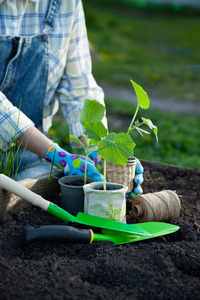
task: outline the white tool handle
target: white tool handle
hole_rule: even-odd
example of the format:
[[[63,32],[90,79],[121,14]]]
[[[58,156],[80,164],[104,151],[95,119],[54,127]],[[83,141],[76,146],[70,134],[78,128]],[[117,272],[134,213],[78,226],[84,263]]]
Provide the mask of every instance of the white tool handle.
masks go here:
[[[17,182],[8,177],[3,174],[0,174],[0,186],[6,190],[26,200],[34,205],[39,207],[45,210],[46,211],[50,204],[50,202],[46,200],[39,195],[31,191],[27,188],[23,186]]]

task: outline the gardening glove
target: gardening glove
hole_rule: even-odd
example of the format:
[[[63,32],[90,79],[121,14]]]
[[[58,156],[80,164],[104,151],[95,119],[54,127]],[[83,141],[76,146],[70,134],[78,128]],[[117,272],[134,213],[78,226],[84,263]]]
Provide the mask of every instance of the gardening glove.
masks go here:
[[[63,170],[65,175],[84,175],[85,167],[85,156],[78,155],[74,154],[71,154],[65,150],[61,148],[60,148],[58,144],[54,143],[49,148],[45,156],[45,160],[48,162],[52,163],[59,168]],[[87,167],[87,176],[91,177],[95,179],[95,181],[103,181],[103,176],[96,168],[94,162],[93,162],[89,159],[88,158]]]
[[[90,157],[93,162],[94,160],[95,167],[96,165],[97,170],[101,171],[103,161],[102,163],[102,158],[97,152],[93,152],[89,154],[89,158]]]
[[[138,185],[142,184],[144,180],[143,175],[144,168],[143,167],[139,160],[135,157],[134,157],[136,161],[135,175],[134,182]]]
[[[141,185],[143,182],[144,181],[143,174],[144,169],[139,160],[135,157],[134,157],[136,161],[135,176],[134,181],[134,185],[133,192],[129,193],[126,194],[126,198],[133,198],[137,195],[141,195],[143,192]]]

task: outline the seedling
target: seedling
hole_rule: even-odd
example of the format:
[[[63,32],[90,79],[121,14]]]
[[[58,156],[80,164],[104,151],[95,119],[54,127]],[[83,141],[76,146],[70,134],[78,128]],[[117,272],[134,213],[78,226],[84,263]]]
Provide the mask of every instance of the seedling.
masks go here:
[[[22,155],[20,160],[18,160],[18,155],[21,145],[21,143],[17,143],[17,135],[19,126],[19,122],[21,105],[21,100],[19,110],[18,119],[16,127],[14,128],[14,132],[12,137],[9,142],[9,145],[6,146],[6,140],[7,136],[6,135],[4,139],[0,144],[1,144],[0,155],[0,173],[2,173],[8,176],[8,177],[12,176],[16,181],[17,179],[17,174],[22,161],[23,156],[25,152],[28,143],[29,137],[23,151]],[[11,116],[9,113],[10,120],[10,124],[12,124]],[[4,149],[5,148],[4,152],[2,149]]]
[[[119,134],[113,132],[109,133],[107,129],[102,122],[102,120],[105,114],[105,107],[101,104],[95,100],[85,100],[81,113],[80,118],[80,123],[84,126],[86,134],[85,136],[88,142],[88,147],[84,147],[84,146],[78,139],[73,136],[70,136],[76,143],[82,146],[85,150],[86,156],[86,160],[90,152],[97,151],[99,155],[101,155],[104,160],[104,181],[103,186],[106,191],[106,162],[108,161],[112,163],[125,166],[129,158],[133,156],[133,151],[136,145],[130,135],[133,130],[137,130],[141,135],[146,134],[150,134],[149,132],[141,128],[142,125],[145,125],[151,129],[155,135],[157,142],[158,140],[158,132],[157,128],[150,119],[146,119],[142,117],[142,121],[140,123],[136,118],[140,107],[144,109],[148,109],[150,104],[149,99],[146,93],[141,86],[131,80],[133,86],[136,94],[137,100],[137,106],[134,114],[130,124],[128,128],[127,133],[117,133]]]
[[[83,148],[85,152],[85,157],[86,157],[85,161],[85,165],[84,178],[84,184],[86,184],[87,178],[87,165],[89,153],[89,151],[87,151],[87,147],[76,137],[72,135],[69,135],[70,137],[75,143]],[[86,138],[88,144],[89,140],[87,137],[87,140]],[[82,134],[80,135],[84,136],[86,135]]]

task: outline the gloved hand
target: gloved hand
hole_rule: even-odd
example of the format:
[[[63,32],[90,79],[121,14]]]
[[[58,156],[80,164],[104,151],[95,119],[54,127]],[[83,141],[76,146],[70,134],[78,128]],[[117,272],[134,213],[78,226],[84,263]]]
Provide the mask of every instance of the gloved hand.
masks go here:
[[[61,148],[60,148],[58,144],[54,143],[55,144],[51,145],[47,152],[45,156],[45,160],[48,162],[52,163],[59,168],[63,170],[65,175],[84,175],[85,167],[85,156],[78,155],[74,154],[71,154],[65,150]],[[103,176],[96,168],[94,162],[93,162],[89,159],[88,158],[87,167],[87,174],[88,176],[93,178],[97,181],[103,181]]]
[[[93,162],[94,160],[95,167],[96,165],[97,170],[101,171],[102,165],[103,163],[102,158],[97,152],[93,152],[89,154],[89,158],[90,157]]]
[[[137,195],[139,195],[143,193],[143,191],[141,185],[142,184],[144,180],[143,175],[144,168],[143,167],[138,159],[134,157],[136,160],[135,176],[134,181],[134,185],[133,192],[129,193],[127,193],[126,198],[133,198]]]
[[[144,168],[143,167],[138,159],[134,157],[136,160],[135,179],[134,177],[134,180],[135,184],[134,193],[137,194],[142,194],[142,189],[140,185],[142,184],[144,180],[143,175]]]

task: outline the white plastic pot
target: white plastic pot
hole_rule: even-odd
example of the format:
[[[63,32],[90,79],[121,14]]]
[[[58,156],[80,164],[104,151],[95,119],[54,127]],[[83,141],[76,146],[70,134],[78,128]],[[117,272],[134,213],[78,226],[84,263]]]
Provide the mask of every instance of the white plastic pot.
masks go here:
[[[89,214],[108,219],[113,220],[120,222],[126,223],[126,193],[129,187],[114,183],[106,183],[107,190],[103,190],[103,182],[93,182],[83,186],[85,196],[84,201],[84,212]]]

